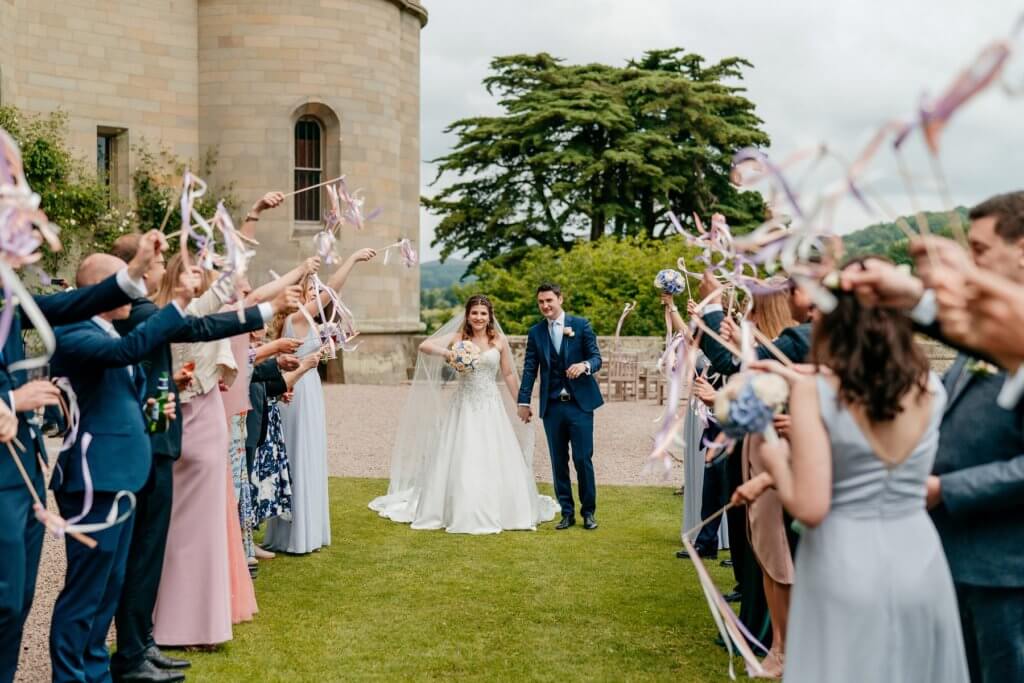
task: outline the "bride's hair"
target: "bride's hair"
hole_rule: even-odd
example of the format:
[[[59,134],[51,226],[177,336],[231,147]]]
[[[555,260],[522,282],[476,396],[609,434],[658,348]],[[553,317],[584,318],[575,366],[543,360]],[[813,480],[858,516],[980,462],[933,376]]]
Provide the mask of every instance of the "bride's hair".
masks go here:
[[[914,340],[914,331],[911,321],[904,312],[880,307],[863,307],[852,292],[836,292],[837,306],[831,313],[821,315],[814,327],[811,346],[812,362],[829,367],[839,380],[839,396],[844,403],[862,405],[872,423],[893,420],[902,410],[901,402],[904,396],[915,389],[923,393],[927,391],[929,363],[927,357]],[[861,268],[865,258],[852,260],[845,268]]]
[[[484,295],[474,295],[469,298],[465,305],[465,312],[463,325],[461,331],[463,339],[471,339],[474,333],[470,323],[470,312],[474,306],[485,306],[488,311],[489,318],[486,330],[489,342],[493,344],[497,334],[493,306],[488,297]]]

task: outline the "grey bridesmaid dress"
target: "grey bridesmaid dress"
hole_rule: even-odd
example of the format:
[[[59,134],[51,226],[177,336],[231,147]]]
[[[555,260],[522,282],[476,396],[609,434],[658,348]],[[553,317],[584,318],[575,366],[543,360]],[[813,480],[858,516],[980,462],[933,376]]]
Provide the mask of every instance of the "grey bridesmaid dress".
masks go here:
[[[784,680],[791,683],[901,683],[912,681],[959,683],[969,680],[953,583],[939,537],[925,509],[925,484],[934,460],[946,392],[936,376],[930,376],[930,386],[935,395],[929,426],[909,457],[893,466],[877,457],[850,413],[838,404],[836,392],[825,379],[818,377],[820,411],[832,445],[833,476],[831,509],[822,524],[803,533],[797,555],[788,631]]]

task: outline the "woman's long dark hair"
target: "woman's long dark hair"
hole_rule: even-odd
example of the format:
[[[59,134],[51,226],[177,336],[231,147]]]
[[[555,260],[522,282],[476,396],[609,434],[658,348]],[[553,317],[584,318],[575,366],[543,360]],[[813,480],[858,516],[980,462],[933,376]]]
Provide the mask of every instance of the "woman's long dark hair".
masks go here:
[[[489,341],[492,345],[497,334],[493,309],[493,306],[488,297],[484,295],[474,295],[469,298],[465,305],[465,314],[463,327],[461,331],[464,339],[471,339],[474,335],[472,327],[470,323],[469,315],[472,308],[479,305],[483,305],[487,308],[489,316],[488,322],[486,330]]]
[[[912,323],[904,312],[884,308],[862,306],[853,293],[836,292],[837,306],[831,313],[821,315],[813,330],[811,346],[811,361],[832,369],[839,381],[839,397],[846,405],[862,405],[872,423],[893,420],[902,410],[901,402],[905,395],[915,389],[926,392],[929,362],[921,347],[915,343]],[[885,260],[873,256],[852,260],[845,268],[859,268],[867,258]]]

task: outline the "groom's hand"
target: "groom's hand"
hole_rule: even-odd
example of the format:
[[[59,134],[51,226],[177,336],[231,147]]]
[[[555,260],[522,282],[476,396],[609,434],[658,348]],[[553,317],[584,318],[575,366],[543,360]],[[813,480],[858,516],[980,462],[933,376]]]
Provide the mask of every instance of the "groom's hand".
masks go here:
[[[524,405],[520,405],[517,410],[519,419],[525,423],[529,423],[532,418],[532,411],[530,407]]]
[[[580,362],[570,366],[567,370],[567,378],[574,380],[583,375],[587,372],[588,367],[585,362]]]

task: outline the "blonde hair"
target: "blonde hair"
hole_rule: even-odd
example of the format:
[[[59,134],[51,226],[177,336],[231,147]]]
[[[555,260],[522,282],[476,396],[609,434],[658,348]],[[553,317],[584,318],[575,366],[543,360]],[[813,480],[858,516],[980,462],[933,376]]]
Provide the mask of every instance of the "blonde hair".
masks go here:
[[[775,276],[763,282],[766,287],[776,290],[769,293],[754,293],[753,298],[753,309],[750,317],[760,332],[770,339],[774,340],[780,335],[782,331],[797,324],[793,318],[790,306],[790,299],[791,289],[787,285],[786,278]]]
[[[165,273],[156,292],[152,298],[157,305],[162,307],[170,303],[174,297],[174,293],[181,275],[185,269],[185,262],[180,252],[177,252],[167,261]],[[204,271],[200,290],[196,292],[196,296],[203,294],[214,281],[215,275],[212,271]]]

